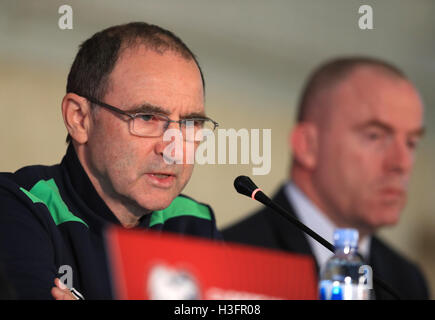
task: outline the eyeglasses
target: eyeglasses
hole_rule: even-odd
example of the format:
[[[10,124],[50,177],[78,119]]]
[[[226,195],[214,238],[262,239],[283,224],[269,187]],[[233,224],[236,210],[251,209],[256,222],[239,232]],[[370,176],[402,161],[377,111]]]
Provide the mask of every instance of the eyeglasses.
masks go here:
[[[186,140],[187,133],[187,128],[192,128],[193,130],[195,140],[202,141],[206,136],[206,134],[196,134],[199,132],[205,132],[205,130],[210,130],[209,132],[213,131],[220,125],[213,120],[207,117],[197,117],[182,119],[177,121],[171,119],[165,115],[153,113],[130,113],[85,95],[80,95],[92,103],[115,112],[129,117],[129,129],[131,134],[142,137],[159,137],[163,135],[171,123],[178,123],[184,139]]]

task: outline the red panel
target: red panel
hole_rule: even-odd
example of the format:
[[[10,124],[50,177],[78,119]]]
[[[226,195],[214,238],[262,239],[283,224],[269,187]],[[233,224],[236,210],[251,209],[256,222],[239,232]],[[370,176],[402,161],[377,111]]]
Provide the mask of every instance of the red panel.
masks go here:
[[[107,235],[109,253],[112,266],[112,273],[116,288],[116,295],[118,299],[221,299],[317,299],[317,286],[314,275],[314,262],[310,257],[239,245],[223,243],[166,233],[135,231],[118,228],[112,228]]]

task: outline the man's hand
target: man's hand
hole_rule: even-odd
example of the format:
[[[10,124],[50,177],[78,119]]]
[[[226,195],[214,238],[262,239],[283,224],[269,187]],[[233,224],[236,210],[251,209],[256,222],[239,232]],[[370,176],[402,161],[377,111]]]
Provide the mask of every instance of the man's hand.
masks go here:
[[[55,300],[78,300],[71,292],[66,285],[61,282],[59,278],[55,278],[54,282],[56,286],[51,289],[51,293]]]

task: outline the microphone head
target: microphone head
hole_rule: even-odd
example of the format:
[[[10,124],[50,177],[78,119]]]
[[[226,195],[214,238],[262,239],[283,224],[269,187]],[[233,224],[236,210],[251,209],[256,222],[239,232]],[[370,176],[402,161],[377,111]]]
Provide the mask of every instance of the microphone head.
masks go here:
[[[238,193],[251,197],[252,193],[258,188],[255,184],[249,177],[245,176],[238,176],[234,181],[234,186]]]

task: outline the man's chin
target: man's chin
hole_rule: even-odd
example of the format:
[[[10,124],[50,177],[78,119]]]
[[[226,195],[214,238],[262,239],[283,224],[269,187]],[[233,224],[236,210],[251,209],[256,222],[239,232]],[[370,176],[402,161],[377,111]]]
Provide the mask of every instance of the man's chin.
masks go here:
[[[175,199],[176,195],[174,196],[157,196],[152,198],[148,197],[145,199],[138,201],[139,205],[143,208],[145,208],[150,211],[157,211],[165,209],[171,204],[174,199]]]
[[[390,226],[391,227],[395,225],[399,222],[400,218],[400,212],[396,211],[397,210],[391,211],[386,210],[382,211],[382,210],[377,212],[379,213],[373,217],[370,222],[370,225],[374,228],[372,229],[377,229],[382,227],[386,227]]]

